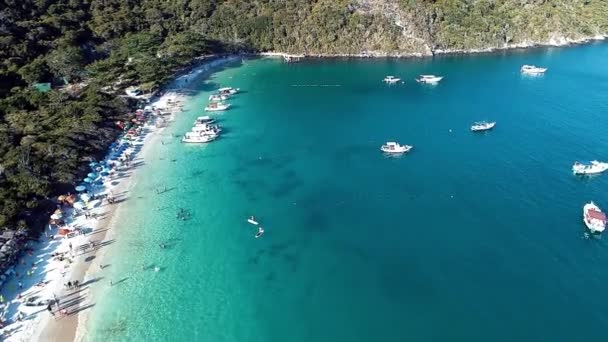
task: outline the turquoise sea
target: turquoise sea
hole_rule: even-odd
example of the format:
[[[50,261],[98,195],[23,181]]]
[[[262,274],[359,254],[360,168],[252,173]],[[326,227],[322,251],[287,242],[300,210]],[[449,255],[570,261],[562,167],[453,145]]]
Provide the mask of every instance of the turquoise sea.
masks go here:
[[[608,160],[608,43],[575,47],[513,51],[499,54],[399,60],[312,60],[290,65],[274,59],[254,59],[234,63],[190,86],[197,92],[187,108],[163,134],[163,143],[153,147],[120,215],[102,279],[94,285],[97,296],[89,322],[87,341],[211,341],[215,342],[362,341],[606,341],[608,321],[608,238],[585,238],[581,207],[591,199],[608,210],[608,175],[584,178],[571,174],[573,161]],[[240,87],[244,92],[230,101],[235,108],[217,116],[226,134],[207,146],[185,146],[178,139],[201,113],[209,94],[220,86]],[[415,146],[410,154],[389,158],[378,150],[388,139]],[[521,64],[534,64],[550,68],[544,77],[525,77],[518,72]],[[480,119],[498,121],[495,130],[477,135],[469,131],[469,126]],[[412,80],[421,73],[446,76],[438,86],[419,85]],[[254,239],[255,229],[245,221],[254,214],[267,231],[260,239]],[[401,76],[407,83],[388,87],[380,81],[387,75]],[[186,222],[175,218],[180,207],[192,214]],[[170,191],[157,194],[165,185]]]

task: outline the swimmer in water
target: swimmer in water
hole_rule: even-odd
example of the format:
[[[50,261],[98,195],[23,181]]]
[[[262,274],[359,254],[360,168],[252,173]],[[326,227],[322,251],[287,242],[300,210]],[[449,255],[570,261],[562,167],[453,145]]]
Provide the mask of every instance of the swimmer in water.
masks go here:
[[[159,247],[162,249],[165,249],[166,247],[166,245],[162,243],[160,245],[159,243]]]
[[[159,267],[155,267],[154,270],[155,272],[159,272],[160,270],[160,268]]]

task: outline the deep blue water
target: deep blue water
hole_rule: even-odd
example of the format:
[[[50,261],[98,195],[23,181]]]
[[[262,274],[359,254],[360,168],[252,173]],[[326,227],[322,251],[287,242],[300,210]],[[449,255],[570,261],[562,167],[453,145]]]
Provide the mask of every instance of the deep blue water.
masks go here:
[[[247,60],[229,67],[192,86],[198,91],[188,108],[164,134],[165,143],[148,156],[117,226],[116,241],[111,248],[105,279],[129,278],[117,286],[98,283],[98,299],[91,318],[89,340],[103,341],[605,341],[608,322],[608,245],[602,236],[586,240],[581,207],[590,199],[608,210],[608,175],[589,178],[574,177],[569,169],[575,160],[608,160],[608,63],[608,44],[596,44],[570,48],[533,50],[492,55],[456,56],[419,60],[315,60],[289,65],[276,60]],[[208,146],[184,146],[175,136],[188,130],[212,90],[221,85],[239,87],[245,91],[230,101],[234,108],[218,116],[227,133]],[[415,146],[410,154],[387,158],[378,149],[388,139]],[[534,64],[550,68],[544,77],[526,77],[518,73],[521,64]],[[478,120],[498,121],[494,131],[474,135],[468,126]],[[412,80],[421,73],[446,76],[438,86],[419,85]],[[255,230],[244,221],[255,214],[267,231],[261,239],[253,239]],[[387,74],[404,78],[406,83],[388,87],[380,81]],[[193,218],[184,222],[174,219],[178,207],[190,210]],[[175,190],[156,196],[154,189],[165,185]],[[145,265],[159,265],[161,272],[140,269]],[[158,241],[168,241],[169,249],[158,249]]]

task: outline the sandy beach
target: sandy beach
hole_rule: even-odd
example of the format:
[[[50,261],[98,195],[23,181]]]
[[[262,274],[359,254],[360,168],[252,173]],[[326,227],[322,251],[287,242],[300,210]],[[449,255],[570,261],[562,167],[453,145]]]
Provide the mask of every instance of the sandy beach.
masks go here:
[[[98,283],[112,286],[112,280],[104,278],[104,270],[112,266],[104,260],[107,249],[120,234],[120,226],[118,217],[129,197],[130,190],[136,182],[138,170],[144,166],[152,148],[162,137],[162,132],[166,126],[158,127],[153,124],[145,124],[141,133],[132,143],[129,151],[132,159],[127,167],[123,166],[119,171],[103,180],[103,186],[94,192],[101,197],[86,204],[90,215],[72,214],[65,220],[68,226],[78,229],[84,233],[68,237],[60,237],[55,229],[46,231],[37,243],[30,245],[31,253],[20,260],[20,265],[16,265],[14,279],[9,279],[3,290],[1,301],[4,306],[4,326],[0,331],[5,341],[80,341],[86,338],[86,327],[90,309],[95,306],[95,299],[91,292],[91,288]],[[236,59],[236,57],[226,57],[203,62],[186,73],[179,76],[165,86],[163,95],[151,100],[150,107],[157,109],[173,108],[171,116],[165,119],[169,125],[179,114],[178,107],[183,105],[187,98],[187,85],[190,81],[208,74],[213,68]],[[79,281],[79,286],[67,287],[67,281]],[[113,204],[104,199],[107,195],[114,198]],[[57,252],[66,257],[57,258]],[[51,240],[45,236],[55,236]],[[32,305],[35,300],[37,305]],[[29,301],[30,305],[25,305]]]

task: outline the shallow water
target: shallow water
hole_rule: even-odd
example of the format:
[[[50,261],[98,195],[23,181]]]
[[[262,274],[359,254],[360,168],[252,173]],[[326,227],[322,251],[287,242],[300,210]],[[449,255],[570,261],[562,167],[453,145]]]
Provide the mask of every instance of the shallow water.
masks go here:
[[[277,60],[247,60],[233,65],[194,86],[198,93],[174,124],[163,132],[163,145],[154,146],[121,214],[102,280],[96,284],[97,302],[92,311],[87,341],[428,341],[432,340],[503,341],[548,341],[603,340],[607,323],[608,246],[603,238],[584,239],[581,207],[589,199],[608,209],[607,176],[579,179],[569,171],[574,160],[607,159],[608,44],[597,44],[565,49],[542,49],[493,55],[445,57],[421,60],[315,60],[289,66]],[[209,94],[220,85],[239,87],[245,91],[230,101],[235,108],[217,116],[226,132],[217,142],[204,146],[185,146],[176,137],[188,130],[203,108]],[[389,158],[378,150],[387,139],[415,146],[410,154]],[[518,72],[521,64],[535,64],[550,68],[544,77],[525,77]],[[423,72],[446,76],[438,86],[419,85],[412,79]],[[471,134],[469,125],[483,119],[498,121],[493,132]],[[245,221],[254,214],[267,231],[260,239],[254,239],[255,229]],[[387,86],[380,81],[388,74],[404,77],[406,84]],[[180,207],[192,214],[186,222],[175,218]],[[155,190],[166,187],[171,190],[158,195]]]

